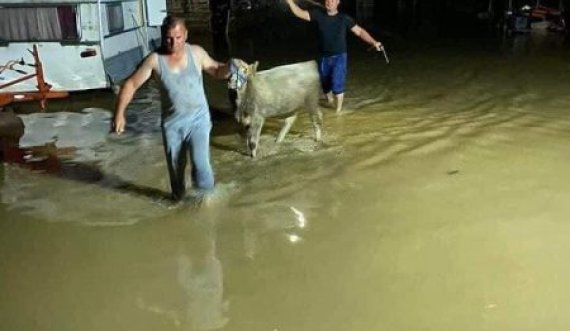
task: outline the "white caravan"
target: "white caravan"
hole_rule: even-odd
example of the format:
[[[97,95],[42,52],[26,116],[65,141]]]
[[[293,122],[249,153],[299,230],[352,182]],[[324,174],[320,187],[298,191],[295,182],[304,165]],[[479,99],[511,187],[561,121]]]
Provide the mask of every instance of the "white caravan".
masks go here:
[[[121,81],[134,71],[138,63],[151,51],[160,45],[160,26],[166,14],[166,0],[30,0],[24,1],[0,0],[0,101],[8,100],[7,96],[12,96],[12,101],[18,101],[17,93],[26,92],[34,93],[42,89],[38,76],[42,75],[48,90],[53,91],[72,91],[107,88]],[[33,53],[37,49],[36,60]]]

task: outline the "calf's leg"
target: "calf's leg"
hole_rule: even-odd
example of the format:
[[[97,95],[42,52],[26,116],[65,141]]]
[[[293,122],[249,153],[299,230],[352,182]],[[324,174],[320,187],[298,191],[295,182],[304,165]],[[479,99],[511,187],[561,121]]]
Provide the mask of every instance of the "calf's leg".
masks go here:
[[[259,145],[260,134],[264,123],[264,118],[259,116],[254,116],[247,132],[247,143],[248,147],[251,157],[256,157],[257,149]]]
[[[318,107],[313,108],[310,113],[312,123],[314,130],[315,136],[315,140],[318,142],[322,141],[322,132],[323,120],[322,113]]]
[[[278,135],[276,142],[278,143],[282,142],[285,136],[289,131],[291,127],[295,121],[297,117],[297,114],[296,113],[295,115],[285,118],[283,127]]]

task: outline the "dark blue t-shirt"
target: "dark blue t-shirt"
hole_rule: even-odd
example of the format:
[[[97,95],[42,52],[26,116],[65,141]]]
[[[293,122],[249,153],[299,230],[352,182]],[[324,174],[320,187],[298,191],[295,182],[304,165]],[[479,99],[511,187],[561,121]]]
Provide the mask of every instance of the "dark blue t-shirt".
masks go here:
[[[355,21],[349,16],[343,13],[338,12],[336,15],[330,16],[323,9],[311,9],[309,13],[311,21],[317,26],[319,45],[319,51],[322,56],[329,56],[344,53],[347,51],[346,32],[356,25]]]

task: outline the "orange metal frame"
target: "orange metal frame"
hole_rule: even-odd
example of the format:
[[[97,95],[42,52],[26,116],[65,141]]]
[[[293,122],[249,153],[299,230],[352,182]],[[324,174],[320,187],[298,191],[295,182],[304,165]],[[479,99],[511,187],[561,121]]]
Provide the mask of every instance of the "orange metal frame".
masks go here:
[[[64,98],[70,94],[66,91],[51,91],[52,86],[44,80],[43,68],[41,63],[36,45],[33,45],[33,51],[29,51],[32,55],[34,59],[33,67],[35,68],[35,73],[26,75],[0,85],[0,108],[14,102],[39,101],[42,112],[47,108],[47,99]],[[37,85],[37,91],[15,92],[1,92],[2,89],[32,78],[36,77]]]

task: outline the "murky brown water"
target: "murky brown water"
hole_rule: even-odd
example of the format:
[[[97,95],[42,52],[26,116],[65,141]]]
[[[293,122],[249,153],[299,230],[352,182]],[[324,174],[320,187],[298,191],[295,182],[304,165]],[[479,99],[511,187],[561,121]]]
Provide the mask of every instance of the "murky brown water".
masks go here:
[[[5,163],[0,169],[0,330],[9,330],[407,330],[565,330],[570,324],[568,299],[570,208],[570,156],[567,145],[570,134],[570,75],[569,49],[556,38],[522,38],[502,44],[476,40],[390,46],[391,65],[356,48],[351,53],[346,112],[339,116],[325,109],[325,144],[314,144],[308,116],[301,117],[281,146],[274,143],[278,124],[269,122],[262,136],[260,159],[252,160],[244,155],[245,148],[229,118],[217,115],[211,148],[218,182],[216,197],[211,206],[170,208],[163,200],[168,188],[159,129],[156,90],[146,88],[129,110],[129,133],[122,137],[106,136],[111,96],[89,101],[85,112],[22,116],[28,129],[14,157],[21,163]],[[209,93],[213,107],[227,108],[222,84],[209,82]],[[288,53],[276,56],[258,51],[262,63],[278,64]],[[50,148],[34,146],[39,141]]]

